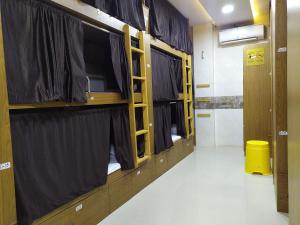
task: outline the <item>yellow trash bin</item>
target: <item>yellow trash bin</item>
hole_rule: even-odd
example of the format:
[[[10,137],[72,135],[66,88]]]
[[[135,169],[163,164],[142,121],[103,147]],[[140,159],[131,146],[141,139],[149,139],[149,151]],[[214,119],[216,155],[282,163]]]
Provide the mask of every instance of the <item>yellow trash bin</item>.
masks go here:
[[[252,141],[248,141],[246,147],[246,163],[245,167],[246,173],[251,174],[256,173],[261,174],[266,176],[271,174],[270,159],[270,152],[269,143],[265,141],[261,141],[253,140]]]

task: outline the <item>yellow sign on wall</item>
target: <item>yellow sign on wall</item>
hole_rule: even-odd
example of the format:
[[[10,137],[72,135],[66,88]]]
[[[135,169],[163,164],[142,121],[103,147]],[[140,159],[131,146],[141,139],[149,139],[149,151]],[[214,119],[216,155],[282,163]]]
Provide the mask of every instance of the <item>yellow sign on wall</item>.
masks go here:
[[[247,66],[254,66],[261,65],[265,64],[265,49],[263,48],[257,48],[255,49],[247,50]]]

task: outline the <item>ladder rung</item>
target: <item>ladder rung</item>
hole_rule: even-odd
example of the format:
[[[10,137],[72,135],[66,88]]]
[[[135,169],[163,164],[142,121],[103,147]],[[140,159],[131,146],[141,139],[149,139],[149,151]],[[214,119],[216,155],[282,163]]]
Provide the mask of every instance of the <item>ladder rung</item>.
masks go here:
[[[187,86],[191,86],[193,84],[189,83],[186,83]]]
[[[189,119],[187,120],[192,120],[194,118],[191,116],[187,118]]]
[[[142,158],[138,158],[137,161],[138,165],[150,159],[150,157],[146,155]]]
[[[144,54],[144,51],[138,48],[132,47],[131,48],[132,51],[137,53]]]
[[[142,104],[134,104],[134,107],[137,108],[143,107],[147,107],[147,104],[146,104],[140,103]]]
[[[192,100],[187,100],[188,103],[192,102]]]
[[[131,77],[136,80],[146,80],[146,78],[144,77],[136,76]]]
[[[191,69],[191,66],[186,66],[187,69]]]
[[[148,132],[148,130],[141,130],[136,132],[136,136],[140,136],[141,135],[149,133]]]

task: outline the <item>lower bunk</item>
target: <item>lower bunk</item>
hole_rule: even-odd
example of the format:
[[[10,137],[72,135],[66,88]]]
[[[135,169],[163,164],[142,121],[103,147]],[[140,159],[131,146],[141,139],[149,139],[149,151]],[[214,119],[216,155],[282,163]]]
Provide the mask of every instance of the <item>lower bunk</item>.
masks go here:
[[[46,225],[94,225],[98,223],[126,202],[143,189],[178,163],[187,156],[192,153],[194,148],[193,140],[192,138],[188,140],[184,139],[180,139],[174,142],[174,146],[158,155],[154,155],[151,160],[146,162],[140,167],[134,170],[126,171],[116,170],[108,175],[107,183],[103,186],[96,189],[55,210],[41,219],[35,221],[33,224]],[[116,168],[117,165],[111,162],[108,168]]]

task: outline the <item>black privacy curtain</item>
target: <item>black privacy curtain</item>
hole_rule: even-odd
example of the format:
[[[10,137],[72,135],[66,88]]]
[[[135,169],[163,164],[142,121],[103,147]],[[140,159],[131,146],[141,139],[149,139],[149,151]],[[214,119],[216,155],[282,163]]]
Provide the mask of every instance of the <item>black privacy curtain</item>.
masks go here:
[[[171,104],[172,122],[172,124],[175,124],[177,129],[177,135],[181,136],[182,137],[186,137],[185,116],[184,118],[184,105],[183,101],[178,101]]]
[[[85,90],[86,86],[85,71],[85,67],[83,55],[83,31],[81,21],[61,11],[51,7],[41,1],[35,0],[1,0],[1,10],[3,29],[7,79],[8,84],[9,100],[11,104],[22,103],[32,103],[59,100],[70,102],[86,102]]]
[[[188,19],[183,16],[174,6],[166,0],[149,0],[150,14],[150,32],[152,36],[161,40],[171,45],[177,49],[181,50],[190,54],[192,54],[192,43],[191,39],[189,35],[189,24]]]
[[[57,109],[16,112],[11,112],[11,123],[13,147],[15,180],[16,184],[16,198],[17,204],[18,224],[23,225],[31,224],[35,220],[45,215],[60,206],[89,191],[106,183],[109,158],[110,143],[115,145],[117,159],[121,165],[123,170],[133,168],[133,158],[131,148],[128,110],[126,106],[117,106],[119,107],[76,109],[78,108],[64,109]],[[109,142],[113,139],[114,143]],[[109,136],[112,134],[113,138]]]
[[[151,50],[152,70],[152,74],[153,96],[153,100],[156,101],[177,100],[178,96],[178,92],[183,93],[182,72],[182,64],[181,60],[160,51],[153,48]]]
[[[154,111],[154,138],[155,150],[155,154],[158,154],[163,151],[172,147],[173,145],[172,137],[171,132],[172,123],[171,114],[171,106],[169,102],[156,102],[153,109]]]
[[[131,96],[131,85],[129,67],[127,58],[126,53],[125,44],[125,40],[123,36],[118,34],[113,33],[111,32],[109,36],[110,42],[111,51],[111,55],[113,67],[115,78],[118,84],[118,87],[121,93],[122,98],[127,99]]]
[[[145,30],[145,23],[143,11],[143,1],[141,0],[80,0],[82,1],[93,6],[110,15],[140,30]]]

